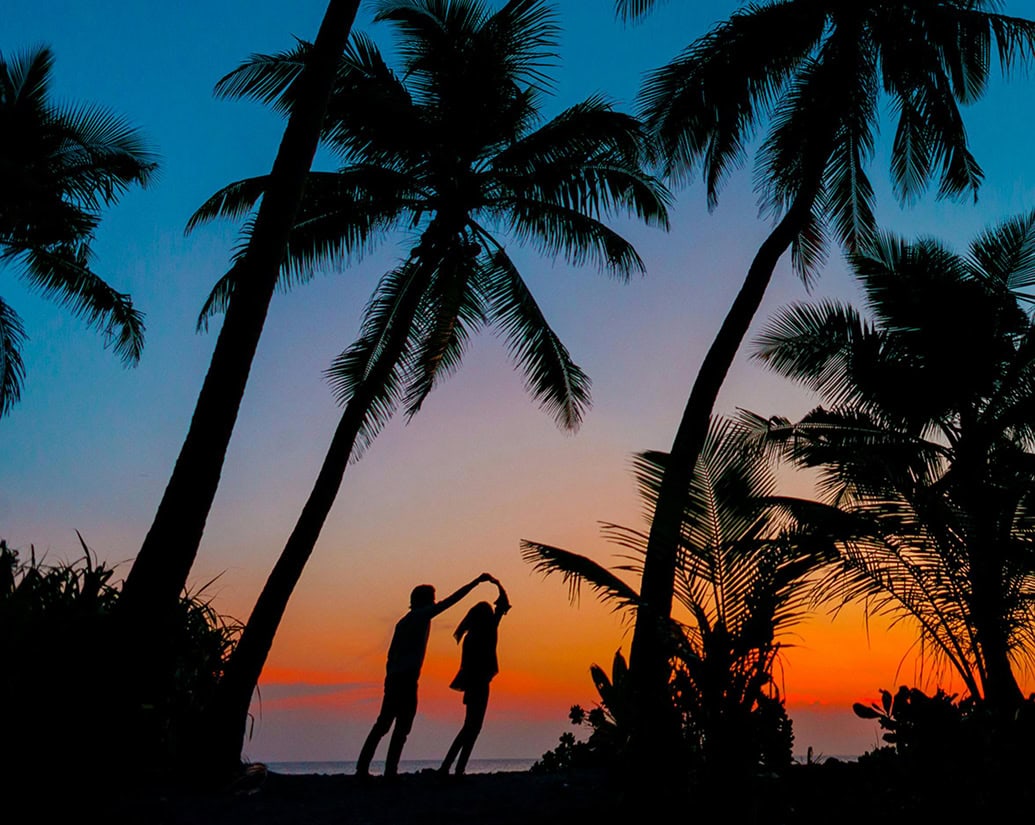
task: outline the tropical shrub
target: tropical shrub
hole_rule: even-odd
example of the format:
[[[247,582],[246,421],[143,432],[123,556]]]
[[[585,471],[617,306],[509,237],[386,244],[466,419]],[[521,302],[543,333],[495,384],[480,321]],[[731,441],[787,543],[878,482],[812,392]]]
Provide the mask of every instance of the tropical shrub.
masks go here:
[[[784,643],[782,637],[807,611],[813,572],[832,559],[830,543],[816,534],[799,535],[796,515],[813,503],[774,497],[775,481],[764,455],[747,447],[733,423],[717,420],[711,430],[691,486],[686,493],[676,594],[687,618],[685,622],[673,621],[657,631],[664,640],[669,668],[667,722],[678,748],[672,757],[712,771],[739,773],[790,766],[793,736],[772,672]],[[640,603],[640,594],[615,573],[587,558],[556,547],[524,541],[524,559],[545,573],[560,572],[569,585],[574,600],[583,581],[620,609],[633,613]],[[634,701],[624,659],[617,656],[611,681],[597,667],[593,676],[603,701],[604,715],[589,719],[598,743],[610,742],[619,758],[644,717],[643,703]],[[636,467],[641,492],[649,517],[668,457],[657,452],[640,454]],[[634,554],[632,563],[617,569],[637,572],[647,544],[646,534],[611,524],[605,529],[608,538]]]
[[[90,781],[116,771],[123,781],[169,777],[193,761],[174,732],[184,730],[198,718],[212,695],[237,634],[237,624],[217,614],[199,594],[181,598],[174,633],[170,635],[175,666],[157,702],[140,707],[129,706],[120,674],[132,667],[119,643],[119,627],[112,618],[121,591],[112,580],[116,569],[100,562],[80,537],[83,556],[73,561],[50,564],[37,557],[32,547],[27,561],[0,539],[0,702],[5,711],[5,734],[0,741],[0,770],[31,783],[51,776],[41,767],[59,762],[75,767],[74,781],[89,787]]]
[[[620,650],[614,655],[611,677],[597,663],[591,666],[590,673],[601,701],[588,711],[578,704],[571,706],[568,719],[574,726],[587,726],[591,731],[586,741],[578,741],[571,732],[562,733],[558,747],[546,753],[534,766],[537,772],[553,772],[564,769],[616,765],[624,754],[632,731],[630,721],[632,710],[628,682],[628,666]]]

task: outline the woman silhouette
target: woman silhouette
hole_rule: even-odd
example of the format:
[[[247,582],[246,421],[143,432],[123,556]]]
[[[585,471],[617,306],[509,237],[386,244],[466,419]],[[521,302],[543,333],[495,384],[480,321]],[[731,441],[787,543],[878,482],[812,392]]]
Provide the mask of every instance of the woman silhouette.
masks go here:
[[[440,769],[441,774],[448,774],[452,763],[456,759],[455,775],[463,775],[475,742],[480,732],[488,703],[490,682],[499,670],[496,650],[498,635],[498,624],[511,607],[504,589],[497,579],[489,578],[499,589],[495,607],[484,601],[475,604],[456,628],[454,636],[462,646],[460,669],[450,685],[452,689],[462,691],[466,711],[463,725],[453,742]]]

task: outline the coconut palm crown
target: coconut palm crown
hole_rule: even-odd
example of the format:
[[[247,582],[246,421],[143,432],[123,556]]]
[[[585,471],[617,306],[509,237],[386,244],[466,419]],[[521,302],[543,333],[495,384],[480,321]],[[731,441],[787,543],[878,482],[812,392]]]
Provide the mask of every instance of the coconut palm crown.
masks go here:
[[[480,2],[415,1],[381,3],[375,19],[392,23],[399,35],[400,71],[392,71],[371,39],[355,34],[340,63],[338,83],[325,124],[325,145],[343,161],[337,172],[311,174],[301,217],[292,236],[284,280],[311,275],[314,265],[361,252],[393,230],[404,229],[413,239],[404,260],[384,277],[367,309],[360,339],[334,362],[329,374],[343,402],[352,396],[396,335],[394,366],[377,391],[362,437],[368,441],[400,401],[410,416],[418,410],[437,379],[455,369],[472,334],[489,323],[501,330],[533,396],[567,429],[577,428],[589,399],[589,382],[548,324],[504,245],[506,235],[574,264],[595,263],[622,279],[644,268],[632,245],[602,221],[602,217],[629,213],[650,224],[667,228],[667,191],[644,170],[649,145],[639,122],[596,95],[544,122],[542,115],[557,32],[552,11],[540,0],[513,0],[492,14]],[[224,94],[258,97],[285,111],[291,109],[293,85],[309,47],[303,42],[291,52],[255,57],[220,84]],[[243,216],[262,193],[265,178],[252,178],[224,188],[198,210],[191,225],[218,216]],[[233,286],[231,276],[216,285],[202,317],[222,307]]]
[[[716,206],[723,182],[746,158],[748,148],[760,136],[754,176],[764,210],[778,218],[797,202],[806,207],[793,241],[793,261],[800,274],[811,275],[821,266],[828,237],[852,251],[874,231],[873,191],[866,168],[875,151],[881,97],[886,96],[896,120],[889,161],[894,192],[903,204],[917,199],[935,179],[938,197],[976,196],[983,174],[969,149],[960,106],[975,102],[985,92],[996,58],[1004,71],[1031,57],[1035,43],[1035,21],[995,13],[1002,4],[993,0],[861,0],[854,2],[803,0],[769,0],[749,5],[688,46],[675,60],[648,75],[640,95],[644,114],[660,140],[668,174],[683,178],[701,170],[710,206]],[[617,4],[629,17],[641,14],[653,3],[624,1]]]
[[[772,318],[759,339],[757,354],[770,368],[816,391],[825,404],[795,424],[783,419],[754,420],[766,437],[782,444],[789,458],[802,466],[821,468],[821,481],[832,503],[858,518],[856,539],[842,543],[841,563],[826,580],[825,588],[839,598],[868,598],[870,605],[916,621],[925,651],[955,670],[970,694],[1009,713],[1021,696],[1014,670],[1029,668],[1035,658],[1035,518],[1035,324],[1025,306],[1035,279],[1035,212],[986,230],[962,256],[934,240],[906,241],[884,234],[850,259],[866,291],[868,317],[839,302],[794,305]]]
[[[137,363],[143,343],[144,319],[129,297],[105,283],[92,269],[91,245],[103,208],[112,205],[133,185],[146,185],[153,177],[157,161],[137,131],[112,113],[98,107],[58,105],[50,97],[54,58],[50,49],[40,45],[12,57],[0,55],[0,264],[9,265],[35,290],[65,306],[103,332],[107,344],[127,363]],[[26,333],[16,310],[0,298],[0,417],[19,399],[25,372],[21,352]]]

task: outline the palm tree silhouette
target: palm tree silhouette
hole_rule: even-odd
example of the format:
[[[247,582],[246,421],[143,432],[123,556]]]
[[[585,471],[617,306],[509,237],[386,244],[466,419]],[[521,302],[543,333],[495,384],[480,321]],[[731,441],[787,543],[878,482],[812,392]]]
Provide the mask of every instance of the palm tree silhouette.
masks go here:
[[[296,220],[304,186],[318,143],[339,56],[346,43],[359,5],[358,0],[329,0],[306,70],[299,79],[295,101],[271,171],[262,204],[258,210],[241,255],[237,257],[226,279],[235,286],[225,305],[225,316],[187,435],[149,531],[123,585],[118,609],[131,633],[134,628],[150,628],[150,633],[160,635],[165,624],[172,619],[196,554],[216,489],[256,348],[286,253],[287,239]],[[158,656],[162,645],[148,643],[143,647]]]
[[[144,335],[143,315],[134,307],[130,297],[114,289],[93,272],[91,243],[100,220],[101,208],[114,204],[133,184],[147,186],[158,164],[137,131],[116,115],[97,107],[56,105],[50,95],[54,57],[49,47],[37,46],[11,58],[0,55],[0,263],[13,265],[30,286],[71,309],[72,313],[102,330],[106,343],[129,365],[139,361]],[[20,353],[26,333],[15,309],[0,299],[0,417],[7,413],[20,397],[25,368]]]
[[[958,673],[970,694],[1005,714],[1013,713],[1022,697],[1011,664],[1030,666],[1035,656],[1034,566],[1030,561],[1035,539],[1033,516],[1035,409],[1035,324],[1021,302],[1032,300],[1022,292],[1035,284],[1035,212],[986,230],[962,256],[931,239],[910,243],[884,235],[850,259],[866,293],[870,321],[848,306],[833,302],[793,306],[771,319],[759,340],[757,354],[770,368],[818,392],[825,403],[794,425],[784,419],[754,420],[768,439],[783,444],[789,458],[800,465],[823,468],[822,482],[832,502],[858,519],[856,538],[841,544],[841,563],[826,579],[824,589],[837,598],[869,597],[872,607],[912,617],[919,626],[924,650],[936,653]]]
[[[289,240],[289,265],[282,277],[308,273],[315,262],[337,259],[395,228],[409,230],[412,246],[399,265],[384,275],[366,310],[359,339],[334,361],[328,373],[344,410],[310,495],[248,621],[222,682],[216,717],[231,728],[214,749],[226,765],[239,758],[250,701],[286,605],[319,536],[348,465],[399,406],[413,416],[434,386],[458,366],[472,334],[489,325],[501,332],[531,395],[567,430],[576,430],[589,402],[589,381],[548,323],[503,243],[506,235],[574,264],[595,263],[621,279],[644,268],[633,247],[601,219],[629,212],[649,224],[667,227],[667,191],[644,171],[648,143],[639,122],[595,96],[543,123],[541,111],[557,31],[552,10],[541,0],[512,0],[493,14],[475,0],[383,2],[375,19],[395,25],[402,70],[393,73],[371,40],[355,34],[338,65],[338,79],[325,129],[325,142],[344,162],[338,172],[311,175],[300,217]],[[303,43],[290,53],[257,57],[227,80],[227,89],[291,109],[296,75],[306,63],[309,47]],[[264,190],[265,178],[235,182],[212,197],[195,216],[196,221],[246,214]],[[220,306],[227,285],[219,283],[204,311]]]
[[[807,613],[813,588],[811,576],[834,558],[831,538],[811,528],[810,517],[816,503],[775,496],[775,478],[767,454],[745,442],[739,424],[718,418],[712,426],[683,499],[675,595],[687,618],[686,625],[671,619],[667,630],[670,659],[665,709],[669,725],[682,730],[689,744],[712,770],[755,766],[765,761],[770,768],[784,767],[791,757],[789,740],[780,755],[771,744],[787,724],[772,671],[788,633]],[[562,574],[574,603],[583,582],[616,608],[633,613],[642,605],[641,594],[617,574],[586,557],[538,542],[522,541],[523,558],[541,572]],[[650,451],[637,456],[635,469],[648,521],[653,512],[669,456]],[[631,528],[607,524],[603,534],[629,554],[617,571],[641,573],[649,535]],[[623,698],[621,720],[628,736],[634,736],[646,712],[641,704]]]
[[[801,0],[767,0],[736,13],[690,45],[679,57],[646,78],[641,97],[645,115],[660,141],[669,174],[684,179],[700,167],[712,207],[724,180],[743,160],[760,123],[769,122],[758,151],[756,177],[763,208],[778,221],[752,261],[745,280],[699,370],[675,436],[658,501],[643,570],[643,594],[629,662],[638,691],[659,691],[666,675],[665,656],[656,628],[671,612],[682,497],[707,432],[717,395],[768,285],[778,260],[790,247],[794,268],[804,279],[814,275],[822,264],[829,236],[851,252],[874,234],[873,192],[865,170],[874,150],[881,94],[888,96],[897,121],[891,156],[891,174],[896,195],[904,204],[920,196],[935,177],[940,198],[976,194],[983,175],[969,150],[959,106],[977,100],[985,90],[995,54],[1003,69],[1030,56],[1035,43],[1035,23],[991,12],[997,4],[980,0],[907,0],[898,3]],[[654,6],[652,0],[617,0],[618,11],[633,18]]]

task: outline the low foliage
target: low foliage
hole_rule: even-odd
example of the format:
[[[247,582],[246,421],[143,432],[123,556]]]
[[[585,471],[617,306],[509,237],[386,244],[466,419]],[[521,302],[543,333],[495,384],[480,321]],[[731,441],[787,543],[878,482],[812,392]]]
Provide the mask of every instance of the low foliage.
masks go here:
[[[772,675],[789,631],[808,612],[812,573],[830,560],[830,542],[813,533],[801,533],[798,516],[814,503],[774,497],[775,481],[766,457],[741,439],[741,431],[731,422],[716,418],[698,463],[698,472],[686,494],[676,597],[688,621],[668,623],[664,635],[670,669],[668,683],[671,706],[666,723],[680,734],[672,757],[709,772],[746,774],[759,770],[777,770],[791,764],[793,740],[791,725]],[[523,541],[524,559],[545,574],[560,573],[574,598],[583,582],[618,609],[633,612],[641,603],[640,594],[617,573],[622,570],[638,573],[648,540],[645,533],[616,525],[606,525],[606,537],[630,553],[630,563],[608,570],[585,556],[540,543]],[[602,717],[585,717],[593,729],[590,740],[598,754],[610,749],[618,759],[637,725],[643,724],[643,704],[630,701],[626,661],[618,654],[609,680],[598,666],[591,672],[601,700]],[[647,514],[653,511],[668,455],[650,452],[637,457],[637,478]]]
[[[1028,697],[1008,719],[999,719],[988,703],[968,695],[960,699],[939,688],[932,696],[917,688],[902,686],[894,693],[881,689],[881,700],[869,705],[854,703],[853,710],[860,718],[878,721],[887,745],[864,755],[859,761],[884,765],[911,781],[949,780],[974,786],[975,794],[991,783],[1008,782],[1011,777],[1027,774],[1033,765],[1030,743],[1035,735],[1035,695]]]
[[[48,564],[31,549],[27,561],[0,539],[0,706],[6,709],[5,735],[0,742],[0,769],[13,775],[33,774],[56,759],[74,766],[81,778],[102,775],[106,769],[151,778],[160,777],[189,762],[192,756],[184,752],[176,732],[188,730],[213,693],[238,632],[237,624],[218,615],[207,601],[196,595],[181,598],[173,642],[175,667],[158,701],[138,709],[127,706],[122,676],[132,666],[119,644],[114,612],[120,592],[113,580],[115,569],[97,560],[80,536],[84,556],[74,561]],[[128,732],[133,748],[116,748],[120,729]]]

